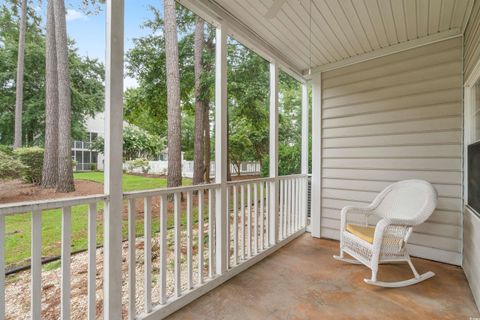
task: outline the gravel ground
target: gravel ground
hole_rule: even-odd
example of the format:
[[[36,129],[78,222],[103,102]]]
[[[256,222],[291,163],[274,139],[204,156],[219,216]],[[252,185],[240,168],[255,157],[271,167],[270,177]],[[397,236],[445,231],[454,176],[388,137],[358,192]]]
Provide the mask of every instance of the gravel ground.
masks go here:
[[[30,271],[28,270],[6,278],[6,319],[30,319]],[[87,268],[88,258],[86,252],[75,255],[71,259],[71,319],[87,319]],[[60,319],[60,298],[61,268],[42,272],[42,319]],[[136,304],[137,314],[143,313],[144,304],[144,238],[137,238],[136,245]],[[159,267],[160,263],[159,254],[159,238],[156,234],[152,240],[152,301],[154,306],[159,303]],[[96,253],[97,268],[96,279],[96,310],[97,318],[101,318],[103,311],[103,249],[99,248]],[[167,256],[167,296],[172,296],[174,291],[174,279],[173,230],[168,230],[167,241],[169,248]],[[123,318],[127,318],[128,298],[127,294],[128,286],[127,278],[128,272],[127,257],[128,243],[124,241],[122,254],[123,258],[122,269],[123,277],[122,286]],[[181,236],[182,240],[181,255],[181,269],[182,289],[187,290],[186,241],[186,234],[184,230]],[[194,284],[198,284],[198,259],[197,250],[198,236],[194,228],[193,243],[193,264],[194,268],[193,277]],[[205,264],[203,272],[206,278],[208,261],[207,254],[207,246],[204,250],[205,256],[204,260]]]

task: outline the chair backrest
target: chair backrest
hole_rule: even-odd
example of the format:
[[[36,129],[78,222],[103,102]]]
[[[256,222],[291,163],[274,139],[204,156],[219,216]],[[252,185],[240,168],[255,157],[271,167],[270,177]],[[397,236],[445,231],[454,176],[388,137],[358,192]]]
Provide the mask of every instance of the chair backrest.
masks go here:
[[[433,212],[436,206],[437,200],[437,193],[435,189],[429,182],[422,180],[405,180],[399,182],[393,183],[382,191],[373,202],[375,209],[375,213],[382,218],[389,218],[401,221],[407,225],[417,225],[426,221]]]

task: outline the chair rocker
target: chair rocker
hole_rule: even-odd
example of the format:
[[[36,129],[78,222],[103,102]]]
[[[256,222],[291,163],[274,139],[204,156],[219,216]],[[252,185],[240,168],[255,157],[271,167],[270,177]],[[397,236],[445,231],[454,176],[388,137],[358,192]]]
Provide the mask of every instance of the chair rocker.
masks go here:
[[[341,214],[340,255],[333,258],[342,261],[357,264],[363,264],[370,268],[372,272],[371,278],[363,280],[368,284],[384,287],[402,287],[412,285],[433,277],[434,273],[430,271],[420,275],[414,267],[407,249],[407,243],[412,233],[413,227],[422,223],[428,219],[436,207],[437,199],[437,192],[430,183],[422,180],[406,180],[392,184],[382,191],[368,207],[357,207],[347,206],[342,209]],[[393,282],[377,281],[378,264],[394,262],[407,262],[412,270],[414,277],[408,280]],[[363,217],[365,221],[364,225],[349,223],[352,216]],[[375,226],[369,224],[369,217],[376,217],[380,219]],[[345,259],[345,252],[355,259]]]

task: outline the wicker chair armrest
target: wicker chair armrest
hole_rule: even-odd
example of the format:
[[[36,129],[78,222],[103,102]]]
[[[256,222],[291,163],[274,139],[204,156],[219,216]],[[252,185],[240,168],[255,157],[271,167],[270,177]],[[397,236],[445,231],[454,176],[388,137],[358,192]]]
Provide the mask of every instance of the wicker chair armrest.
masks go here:
[[[383,218],[376,224],[375,231],[373,241],[373,248],[372,261],[379,258],[380,252],[382,249],[382,245],[384,238],[389,231],[388,230],[389,227],[398,227],[405,228],[406,232],[401,238],[401,239],[398,245],[400,249],[410,236],[412,229],[410,224],[405,222],[409,221],[395,219]]]
[[[360,214],[365,216],[366,222],[368,218],[368,217],[374,214],[374,211],[370,206],[364,207],[347,206],[342,209],[341,214],[341,229],[343,232],[346,228],[348,216],[352,214]]]

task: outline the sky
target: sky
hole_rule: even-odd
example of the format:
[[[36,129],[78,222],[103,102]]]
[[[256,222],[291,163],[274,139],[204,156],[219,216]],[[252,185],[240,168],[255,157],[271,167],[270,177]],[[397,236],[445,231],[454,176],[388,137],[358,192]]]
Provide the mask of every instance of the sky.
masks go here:
[[[80,54],[91,58],[95,58],[104,63],[105,61],[105,6],[101,5],[101,11],[95,15],[86,15],[82,10],[81,0],[66,0],[67,17],[67,32],[70,38],[74,40]],[[163,0],[125,0],[125,52],[133,47],[133,39],[147,34],[149,31],[141,27],[145,20],[154,17],[148,7],[153,6],[159,9],[163,13]],[[125,88],[134,87],[138,84],[134,79],[126,77],[124,84]],[[42,1],[43,7],[35,8],[42,14],[44,22],[46,19],[46,1]]]
[[[75,40],[77,46],[80,54],[98,59],[105,63],[105,6],[101,6],[101,11],[96,15],[87,15],[81,11],[81,2],[77,0],[66,1],[67,13],[67,31],[70,37]],[[153,6],[163,11],[163,1],[159,0],[125,0],[125,52],[133,47],[133,39],[147,34],[149,31],[141,27],[145,20],[154,17],[148,7]],[[125,88],[134,87],[138,84],[135,79],[127,77],[124,82]]]

